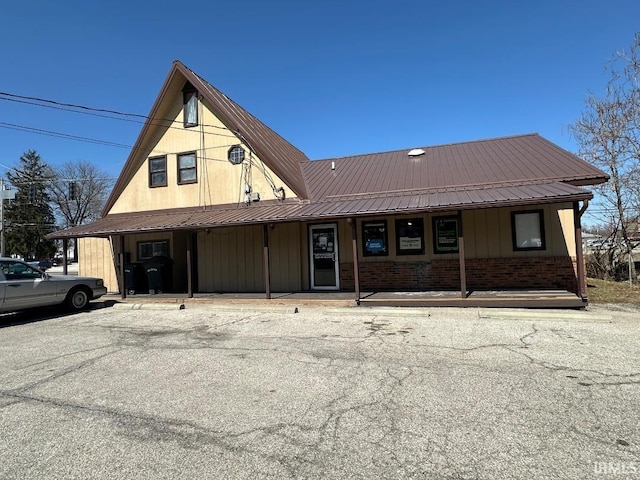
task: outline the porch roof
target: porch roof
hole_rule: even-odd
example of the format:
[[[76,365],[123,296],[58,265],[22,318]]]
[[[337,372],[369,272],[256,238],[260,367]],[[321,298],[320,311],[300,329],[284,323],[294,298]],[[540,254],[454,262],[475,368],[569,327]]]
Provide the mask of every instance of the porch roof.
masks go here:
[[[562,182],[543,182],[533,184],[529,183],[488,185],[455,189],[414,189],[395,191],[378,194],[365,193],[327,197],[320,201],[312,202],[293,199],[284,202],[272,201],[249,204],[236,204],[114,214],[108,215],[90,224],[78,226],[50,234],[47,238],[58,239],[88,237],[106,237],[111,235],[176,230],[191,230],[229,226],[302,221],[320,221],[340,218],[395,214],[408,214],[514,206],[530,206],[538,204],[569,202],[591,199],[593,195],[585,189]]]

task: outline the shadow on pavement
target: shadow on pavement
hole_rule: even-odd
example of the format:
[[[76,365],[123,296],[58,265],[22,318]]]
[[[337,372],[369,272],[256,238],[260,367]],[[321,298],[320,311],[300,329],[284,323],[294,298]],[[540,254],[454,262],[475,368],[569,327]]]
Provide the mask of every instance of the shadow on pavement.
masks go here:
[[[44,307],[25,310],[17,312],[3,313],[0,314],[0,329],[8,327],[23,325],[36,322],[74,316],[83,312],[74,312],[67,309],[63,306],[53,306],[51,307]],[[109,300],[107,301],[99,301],[91,302],[85,311],[88,311],[111,307],[117,302]]]

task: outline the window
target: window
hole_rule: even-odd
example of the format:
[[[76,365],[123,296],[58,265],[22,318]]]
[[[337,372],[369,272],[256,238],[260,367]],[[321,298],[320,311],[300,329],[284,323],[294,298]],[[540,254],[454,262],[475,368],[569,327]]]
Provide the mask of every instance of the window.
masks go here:
[[[228,158],[229,162],[235,165],[241,164],[244,160],[245,156],[245,152],[243,148],[239,145],[234,145],[229,149],[228,154]]]
[[[396,228],[396,241],[397,255],[415,255],[424,253],[424,235],[423,218],[416,218],[414,219],[410,219],[396,220],[395,226]]]
[[[537,210],[533,211],[520,211],[511,213],[512,227],[512,233],[513,249],[518,251],[529,250],[545,250],[545,244],[544,221],[542,210]]]
[[[197,182],[196,157],[196,152],[181,154],[178,155],[178,184],[184,184],[193,183]]]
[[[434,254],[451,253],[456,253],[459,251],[458,240],[459,235],[458,220],[458,216],[450,216],[446,217],[433,217],[433,224]]]
[[[161,157],[155,157],[149,159],[149,186],[152,187],[167,186],[166,163],[166,156]]]
[[[138,242],[138,261],[142,260],[146,260],[156,256],[169,256],[169,240],[160,240],[158,241],[152,241]]]
[[[184,127],[192,127],[198,125],[198,104],[197,91],[188,81],[182,90],[183,94],[183,113]]]
[[[380,220],[378,221],[374,221],[362,222],[362,242],[363,256],[388,256],[388,250],[387,224],[386,220]]]
[[[20,262],[2,261],[0,265],[3,271],[6,280],[10,281],[17,280],[30,280],[42,278],[42,273],[26,264]]]

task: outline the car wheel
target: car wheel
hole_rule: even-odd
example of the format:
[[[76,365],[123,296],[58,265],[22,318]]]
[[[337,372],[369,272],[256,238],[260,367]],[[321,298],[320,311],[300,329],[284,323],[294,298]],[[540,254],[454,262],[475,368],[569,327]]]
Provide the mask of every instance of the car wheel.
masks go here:
[[[89,296],[85,289],[80,288],[76,288],[69,292],[66,300],[66,304],[70,310],[79,311],[87,307],[89,302]]]

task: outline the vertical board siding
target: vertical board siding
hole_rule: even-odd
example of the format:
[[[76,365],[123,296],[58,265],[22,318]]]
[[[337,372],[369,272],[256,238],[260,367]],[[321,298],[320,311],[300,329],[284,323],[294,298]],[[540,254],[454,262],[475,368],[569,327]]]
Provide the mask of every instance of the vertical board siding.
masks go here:
[[[111,243],[109,239],[99,238],[82,238],[78,240],[78,259],[79,275],[102,278],[109,292],[119,292],[119,288],[115,268],[114,258]]]
[[[265,290],[264,269],[262,259],[262,226],[216,228],[198,233],[198,273],[199,291],[204,292],[260,292]]]
[[[300,238],[300,230],[298,224],[280,224],[268,229],[269,235],[270,267],[271,277],[270,276],[272,290],[281,292],[298,291],[302,290],[302,268],[301,259],[300,242],[305,240]]]
[[[574,258],[576,254],[575,235],[573,224],[573,206],[567,203],[533,207],[488,209],[463,212],[466,258],[473,259],[556,257]],[[200,292],[265,292],[262,225],[250,226],[217,228],[199,231],[197,235],[198,286]],[[268,228],[270,252],[271,283],[273,291],[300,291],[309,289],[309,265],[308,226],[315,223],[276,224]],[[390,254],[385,257],[362,257],[362,220],[358,220],[357,227],[359,260],[364,272],[369,264],[394,262],[398,264],[457,260],[457,254],[433,255],[432,214],[411,216],[423,218],[425,229],[425,255],[396,255],[395,220],[407,216],[377,216],[370,219],[386,219]],[[80,274],[103,278],[110,292],[119,291],[111,243],[107,239],[87,238],[79,240]],[[546,249],[542,251],[512,251],[511,211],[542,209],[544,213],[546,242]],[[176,289],[184,291],[186,279],[186,232],[161,232],[149,234],[129,235],[125,236],[125,252],[130,253],[130,261],[137,261],[137,244],[141,241],[169,239],[171,256],[174,260],[174,276]],[[352,264],[351,227],[344,218],[335,222],[338,226],[339,259],[341,264]],[[119,249],[119,237],[114,237],[115,254]],[[434,216],[454,214],[456,212],[442,212]]]

